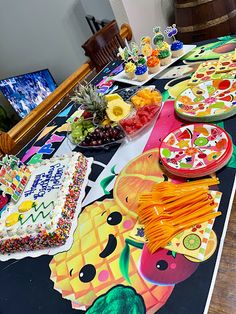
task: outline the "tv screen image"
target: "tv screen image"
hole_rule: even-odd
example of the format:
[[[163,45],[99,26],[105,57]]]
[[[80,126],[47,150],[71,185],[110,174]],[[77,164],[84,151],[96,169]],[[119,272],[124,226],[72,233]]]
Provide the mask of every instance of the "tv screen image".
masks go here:
[[[0,81],[0,90],[3,94],[5,96],[21,118],[23,118],[32,110],[36,107],[55,90],[57,86],[53,78],[48,69],[44,69],[39,71],[25,74],[1,80]]]

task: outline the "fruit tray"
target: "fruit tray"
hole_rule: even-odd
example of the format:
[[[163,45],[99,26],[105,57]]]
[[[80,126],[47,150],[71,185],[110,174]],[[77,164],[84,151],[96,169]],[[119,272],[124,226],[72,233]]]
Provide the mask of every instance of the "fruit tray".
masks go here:
[[[148,79],[140,82],[140,80],[139,82],[135,76],[133,79],[130,79],[126,76],[125,71],[120,72],[120,73],[113,77],[113,80],[129,84],[134,85],[141,86],[143,85],[170,66],[186,54],[196,47],[196,45],[184,45],[183,50],[184,50],[183,54],[176,58],[172,58],[170,63],[168,65],[162,66],[161,65],[160,70],[155,73],[151,74],[149,72],[148,77]]]
[[[78,114],[75,115],[75,118],[70,120],[71,125],[68,131],[68,138],[74,145],[85,148],[107,148],[112,145],[132,140],[148,129],[159,115],[162,107],[162,97],[160,92],[156,90],[154,85],[139,89],[136,87],[122,89],[117,91],[117,93],[105,96],[108,101],[108,108],[110,103],[120,105],[120,103],[124,101],[129,110],[128,114],[123,118],[118,121],[110,121],[108,117],[101,123],[96,123],[93,118],[87,112],[83,110],[83,106],[78,108]]]

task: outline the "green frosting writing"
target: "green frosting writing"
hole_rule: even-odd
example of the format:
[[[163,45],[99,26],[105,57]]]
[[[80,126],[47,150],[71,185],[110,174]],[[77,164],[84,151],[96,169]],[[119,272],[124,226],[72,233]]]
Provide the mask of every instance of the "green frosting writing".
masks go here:
[[[46,215],[44,212],[44,210],[51,206],[53,209],[54,207],[54,202],[52,201],[47,205],[45,206],[43,202],[39,207],[36,207],[35,205],[34,209],[35,213],[39,212],[38,213],[37,215],[33,213],[32,213],[25,219],[22,218],[22,216],[20,216],[19,221],[21,225],[24,225],[26,222],[31,220],[33,223],[37,221],[38,220],[40,216],[44,219],[50,214],[50,210]],[[40,211],[39,211],[40,209],[44,209]]]
[[[122,314],[126,313],[135,314],[145,314],[146,312],[145,306],[142,297],[138,294],[136,292],[132,287],[122,286],[124,285],[119,285],[109,290],[106,294],[105,294],[96,299],[92,306],[86,311],[86,314]]]

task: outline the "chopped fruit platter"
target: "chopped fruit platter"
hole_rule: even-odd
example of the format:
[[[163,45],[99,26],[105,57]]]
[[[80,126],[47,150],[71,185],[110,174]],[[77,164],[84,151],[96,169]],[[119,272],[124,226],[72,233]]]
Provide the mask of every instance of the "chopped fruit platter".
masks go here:
[[[157,116],[161,109],[162,103],[162,97],[159,91],[155,89],[155,86],[149,86],[141,89],[137,88],[129,88],[120,90],[116,94],[104,95],[98,93],[97,88],[89,84],[85,86],[80,85],[74,96],[72,100],[78,108],[78,114],[75,114],[75,118],[70,121],[69,139],[74,144],[85,148],[106,147],[112,144],[120,143],[126,139],[131,140],[138,135],[152,123]]]

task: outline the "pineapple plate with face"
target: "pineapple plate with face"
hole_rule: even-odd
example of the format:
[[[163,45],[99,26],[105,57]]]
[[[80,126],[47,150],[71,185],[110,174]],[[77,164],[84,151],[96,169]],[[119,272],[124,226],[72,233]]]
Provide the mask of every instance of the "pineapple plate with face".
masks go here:
[[[153,313],[163,306],[174,289],[173,285],[160,286],[154,285],[142,278],[138,270],[138,264],[143,250],[134,246],[130,247],[129,265],[128,269],[129,283],[123,276],[120,267],[120,257],[130,233],[136,223],[137,219],[119,207],[113,199],[107,199],[102,202],[96,202],[86,207],[78,219],[78,226],[75,232],[73,245],[69,251],[55,255],[50,264],[51,274],[51,279],[54,283],[54,289],[58,290],[64,298],[69,299],[72,303],[72,308],[83,309],[87,309],[97,298],[106,293],[113,287],[120,285],[131,286],[143,298],[147,313]]]
[[[54,283],[54,289],[60,292],[63,298],[70,300],[73,308],[85,310],[89,309],[88,313],[97,313],[94,308],[98,309],[101,302],[105,303],[109,300],[113,300],[115,308],[119,302],[120,311],[125,306],[116,295],[126,295],[127,307],[130,302],[136,304],[130,313],[136,314],[135,310],[142,299],[145,306],[145,311],[150,314],[159,310],[166,302],[170,296],[176,284],[185,280],[197,270],[199,263],[186,259],[184,255],[178,254],[165,248],[151,255],[144,243],[142,230],[137,229],[137,220],[136,209],[138,205],[136,196],[143,190],[150,190],[154,184],[169,179],[164,174],[158,162],[159,158],[159,149],[153,149],[143,153],[129,162],[118,175],[114,187],[113,193],[114,199],[106,199],[101,202],[97,201],[85,207],[78,219],[78,226],[74,234],[74,241],[70,250],[55,255],[50,264],[51,274],[51,279]],[[137,302],[130,301],[131,294]],[[125,289],[129,286],[133,289]],[[139,307],[139,314],[142,313]]]

